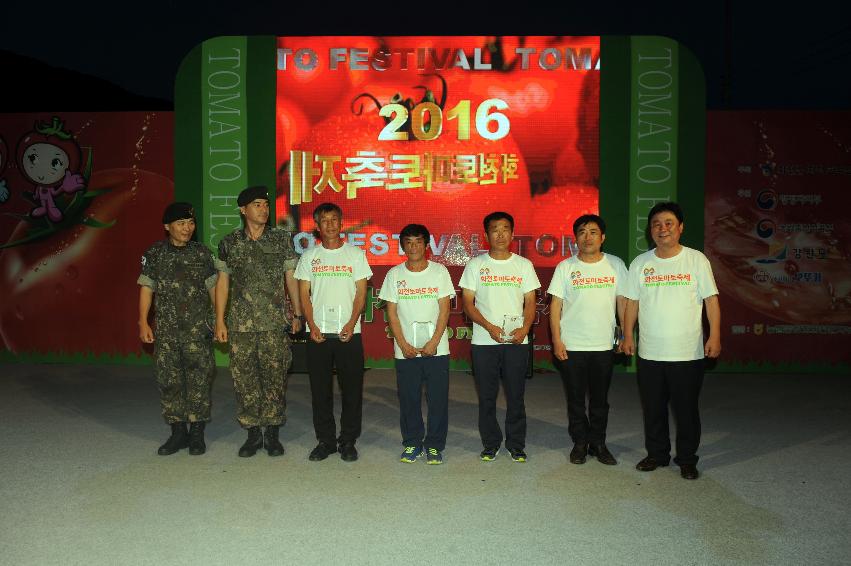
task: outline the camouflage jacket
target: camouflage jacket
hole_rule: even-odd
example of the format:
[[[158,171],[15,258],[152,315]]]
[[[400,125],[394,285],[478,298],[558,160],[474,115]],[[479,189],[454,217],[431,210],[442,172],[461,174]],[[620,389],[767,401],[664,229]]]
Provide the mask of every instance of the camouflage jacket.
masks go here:
[[[166,239],[153,244],[142,257],[142,270],[137,282],[141,285],[150,287],[154,291],[155,337],[159,339],[186,341],[211,338],[215,317],[208,290],[215,287],[217,276],[211,251],[201,243],[190,241],[183,247],[174,246]]]
[[[227,319],[228,330],[232,332],[257,332],[284,329],[288,322],[285,315],[286,299],[285,272],[294,269],[297,261],[290,232],[279,228],[266,228],[260,238],[256,241],[250,239],[242,228],[222,237],[218,247],[219,258],[215,265],[219,271],[229,274],[230,280]]]

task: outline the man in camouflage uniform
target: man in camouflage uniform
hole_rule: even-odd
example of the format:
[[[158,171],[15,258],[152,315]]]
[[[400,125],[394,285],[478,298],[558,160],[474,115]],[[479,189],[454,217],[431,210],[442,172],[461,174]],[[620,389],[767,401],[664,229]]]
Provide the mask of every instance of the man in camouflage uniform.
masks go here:
[[[239,450],[239,457],[252,457],[264,444],[270,457],[282,455],[285,451],[278,438],[279,428],[285,421],[287,374],[292,358],[287,325],[295,332],[300,332],[302,317],[297,287],[293,274],[297,260],[290,232],[269,226],[269,199],[266,187],[259,186],[246,188],[238,195],[237,203],[243,218],[243,227],[223,237],[218,247],[219,260],[216,264],[219,274],[216,292],[216,340],[230,344],[230,365],[236,396],[239,424],[248,431],[248,438]],[[286,315],[286,295],[288,291],[293,305],[294,319],[288,323]],[[226,324],[224,315],[229,297],[230,301]],[[261,435],[260,427],[265,427],[265,434]]]
[[[211,402],[210,397],[215,365],[211,336],[213,317],[212,303],[217,276],[211,251],[205,246],[191,239],[195,229],[194,211],[190,204],[177,202],[167,206],[162,219],[168,237],[152,245],[142,257],[142,270],[137,282],[140,286],[139,325],[141,342],[154,343],[154,371],[160,394],[163,416],[172,429],[171,437],[157,450],[159,455],[168,455],[188,446],[190,454],[199,455],[205,453],[204,426],[210,419]],[[155,333],[149,324],[148,317],[155,298]]]

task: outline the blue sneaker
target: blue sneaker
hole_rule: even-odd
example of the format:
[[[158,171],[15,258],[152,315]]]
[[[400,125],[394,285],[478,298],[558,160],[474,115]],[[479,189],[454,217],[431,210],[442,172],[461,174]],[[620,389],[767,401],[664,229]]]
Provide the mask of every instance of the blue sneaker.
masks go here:
[[[409,446],[403,450],[399,461],[406,463],[415,463],[423,454],[423,449],[419,447]]]
[[[443,459],[442,452],[435,448],[428,448],[426,456],[426,460],[427,464],[432,465],[439,465],[443,463]]]

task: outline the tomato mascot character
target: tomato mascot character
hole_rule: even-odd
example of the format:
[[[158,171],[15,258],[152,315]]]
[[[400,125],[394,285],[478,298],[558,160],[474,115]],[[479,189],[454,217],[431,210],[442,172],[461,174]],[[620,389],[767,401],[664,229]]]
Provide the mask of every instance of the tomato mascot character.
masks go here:
[[[63,129],[63,123],[55,116],[50,124],[36,122],[34,130],[24,135],[18,144],[17,162],[24,178],[35,186],[33,194],[36,205],[29,214],[36,219],[45,216],[53,223],[59,223],[64,217],[57,198],[63,195],[71,195],[85,188],[85,180],[80,173],[81,153],[79,146],[71,134]]]

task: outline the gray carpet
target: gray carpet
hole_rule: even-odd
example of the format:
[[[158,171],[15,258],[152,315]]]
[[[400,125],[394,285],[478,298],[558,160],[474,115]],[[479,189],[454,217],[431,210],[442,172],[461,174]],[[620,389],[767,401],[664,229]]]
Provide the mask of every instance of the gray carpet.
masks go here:
[[[512,564],[847,564],[851,555],[849,507],[851,500],[851,377],[707,375],[702,398],[704,431],[698,482],[682,481],[675,466],[641,474],[633,466],[644,455],[640,411],[633,376],[616,374],[612,389],[608,445],[621,463],[608,468],[593,460],[582,466],[570,465],[563,388],[556,374],[539,374],[527,384],[528,463],[514,464],[503,451],[494,463],[479,462],[475,391],[468,373],[452,373],[449,435],[445,465],[401,464],[394,372],[374,369],[366,375],[363,437],[359,440],[360,461],[345,464],[336,455],[318,464],[306,460],[314,444],[306,375],[295,374],[289,379],[289,422],[281,433],[287,455],[274,459],[261,452],[252,459],[238,459],[235,452],[245,437],[234,421],[234,400],[228,371],[220,370],[214,389],[214,420],[208,428],[208,454],[192,458],[185,450],[168,458],[155,455],[168,430],[159,417],[157,393],[149,367],[0,365],[0,564]]]

